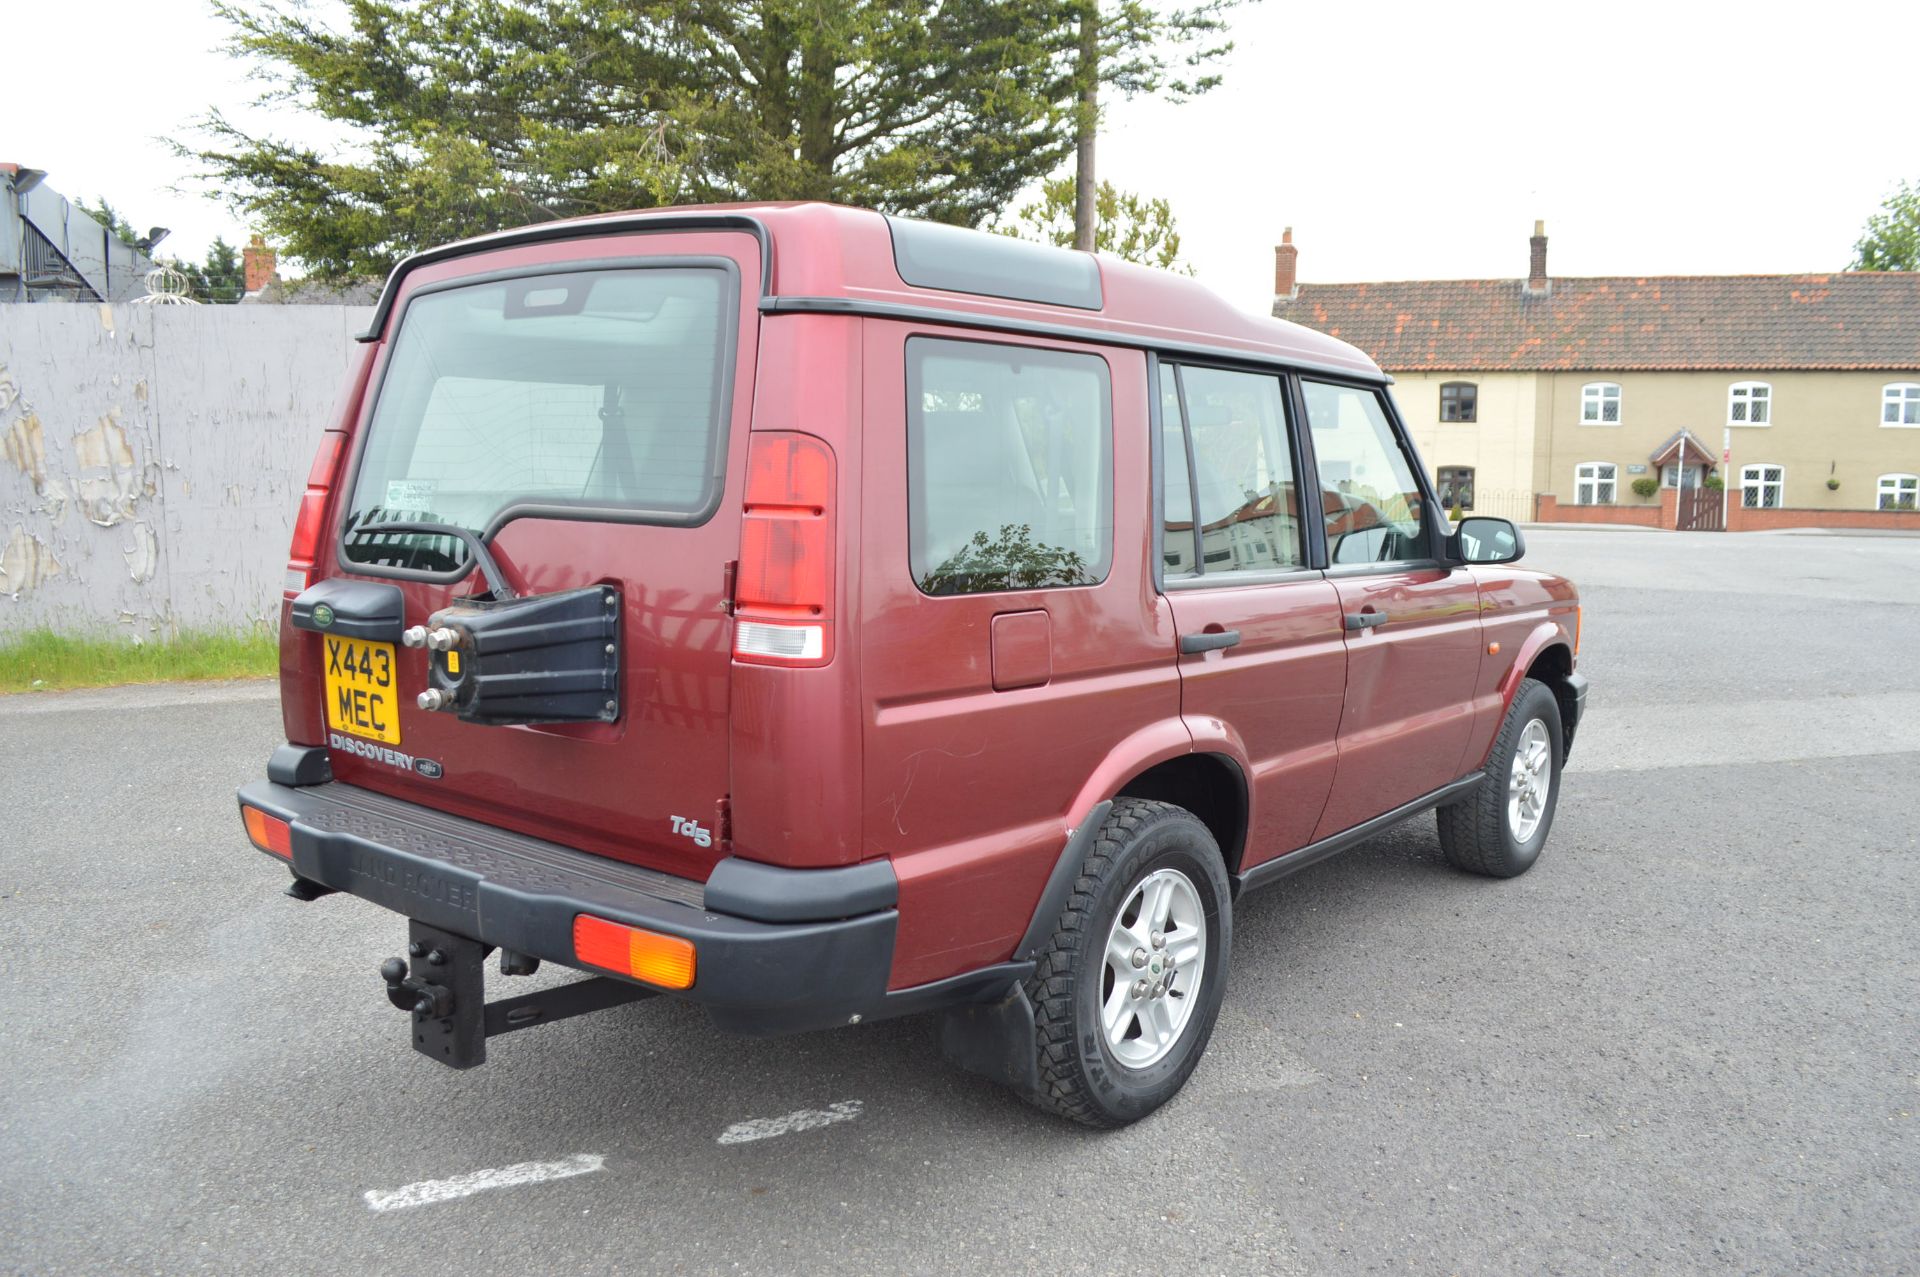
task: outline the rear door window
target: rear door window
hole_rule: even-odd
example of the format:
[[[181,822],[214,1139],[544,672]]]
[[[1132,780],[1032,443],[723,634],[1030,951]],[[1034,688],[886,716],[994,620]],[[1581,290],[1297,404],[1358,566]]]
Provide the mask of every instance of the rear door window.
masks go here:
[[[1297,493],[1281,381],[1277,375],[1188,366],[1161,366],[1165,449],[1169,459],[1163,498],[1164,560],[1171,574],[1191,571],[1195,556],[1195,510],[1198,514],[1198,571],[1207,576],[1238,571],[1287,571],[1305,566]],[[1183,421],[1191,443],[1192,469],[1189,478],[1179,431]]]
[[[946,595],[1096,584],[1106,578],[1112,558],[1111,469],[1112,420],[1110,370],[1099,356],[1040,348],[913,337],[907,344],[910,563],[915,582],[927,594]]]
[[[673,523],[696,522],[713,507],[720,481],[736,286],[721,268],[691,267],[562,272],[460,286],[414,296],[407,304],[379,392],[344,525],[343,557],[349,562],[441,571],[459,567],[465,553],[451,537],[361,531],[388,522],[436,522],[484,533],[509,511]]]

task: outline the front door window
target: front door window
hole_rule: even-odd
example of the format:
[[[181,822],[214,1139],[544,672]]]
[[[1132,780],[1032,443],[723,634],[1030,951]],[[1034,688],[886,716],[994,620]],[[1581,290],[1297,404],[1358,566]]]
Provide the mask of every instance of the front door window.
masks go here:
[[[1401,448],[1376,391],[1304,380],[1301,384],[1317,466],[1322,514],[1326,524],[1329,560],[1334,565],[1418,560],[1431,557],[1427,546],[1420,488],[1406,453]]]

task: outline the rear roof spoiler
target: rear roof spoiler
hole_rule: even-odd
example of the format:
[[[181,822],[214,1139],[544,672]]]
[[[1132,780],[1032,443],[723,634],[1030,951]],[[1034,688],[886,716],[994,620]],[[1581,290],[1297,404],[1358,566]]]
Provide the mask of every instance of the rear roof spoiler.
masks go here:
[[[355,339],[366,344],[379,340],[392,312],[401,285],[409,273],[423,266],[471,254],[531,243],[596,237],[612,233],[642,231],[743,230],[755,236],[761,248],[761,292],[764,297],[772,292],[772,239],[763,222],[754,216],[735,213],[637,213],[542,224],[498,232],[428,249],[404,259],[393,270],[383,288],[368,328]]]

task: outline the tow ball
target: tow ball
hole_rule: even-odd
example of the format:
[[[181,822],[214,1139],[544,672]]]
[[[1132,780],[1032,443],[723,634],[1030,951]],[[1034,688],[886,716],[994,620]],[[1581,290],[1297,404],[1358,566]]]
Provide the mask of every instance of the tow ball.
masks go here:
[[[380,973],[386,983],[387,997],[396,1008],[412,1012],[416,1018],[435,1018],[451,1014],[453,1002],[452,991],[447,986],[430,984],[418,978],[410,978],[408,964],[403,958],[393,957],[382,963]]]
[[[460,1070],[485,1062],[487,1038],[658,995],[656,990],[608,977],[595,977],[492,1002],[486,1001],[484,963],[495,947],[410,919],[409,958],[392,957],[378,969],[391,1005],[410,1014],[413,1049],[440,1063]],[[531,976],[541,967],[538,958],[502,948],[500,970],[506,976]]]

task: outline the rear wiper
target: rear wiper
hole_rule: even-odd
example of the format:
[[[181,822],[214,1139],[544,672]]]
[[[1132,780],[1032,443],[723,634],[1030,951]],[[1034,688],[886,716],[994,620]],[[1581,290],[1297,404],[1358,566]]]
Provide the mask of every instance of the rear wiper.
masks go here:
[[[508,584],[498,564],[480,537],[469,529],[445,523],[422,521],[401,521],[364,525],[350,530],[349,535],[371,535],[383,533],[415,533],[448,536],[460,541],[480,567],[493,598],[502,601],[518,597]]]

